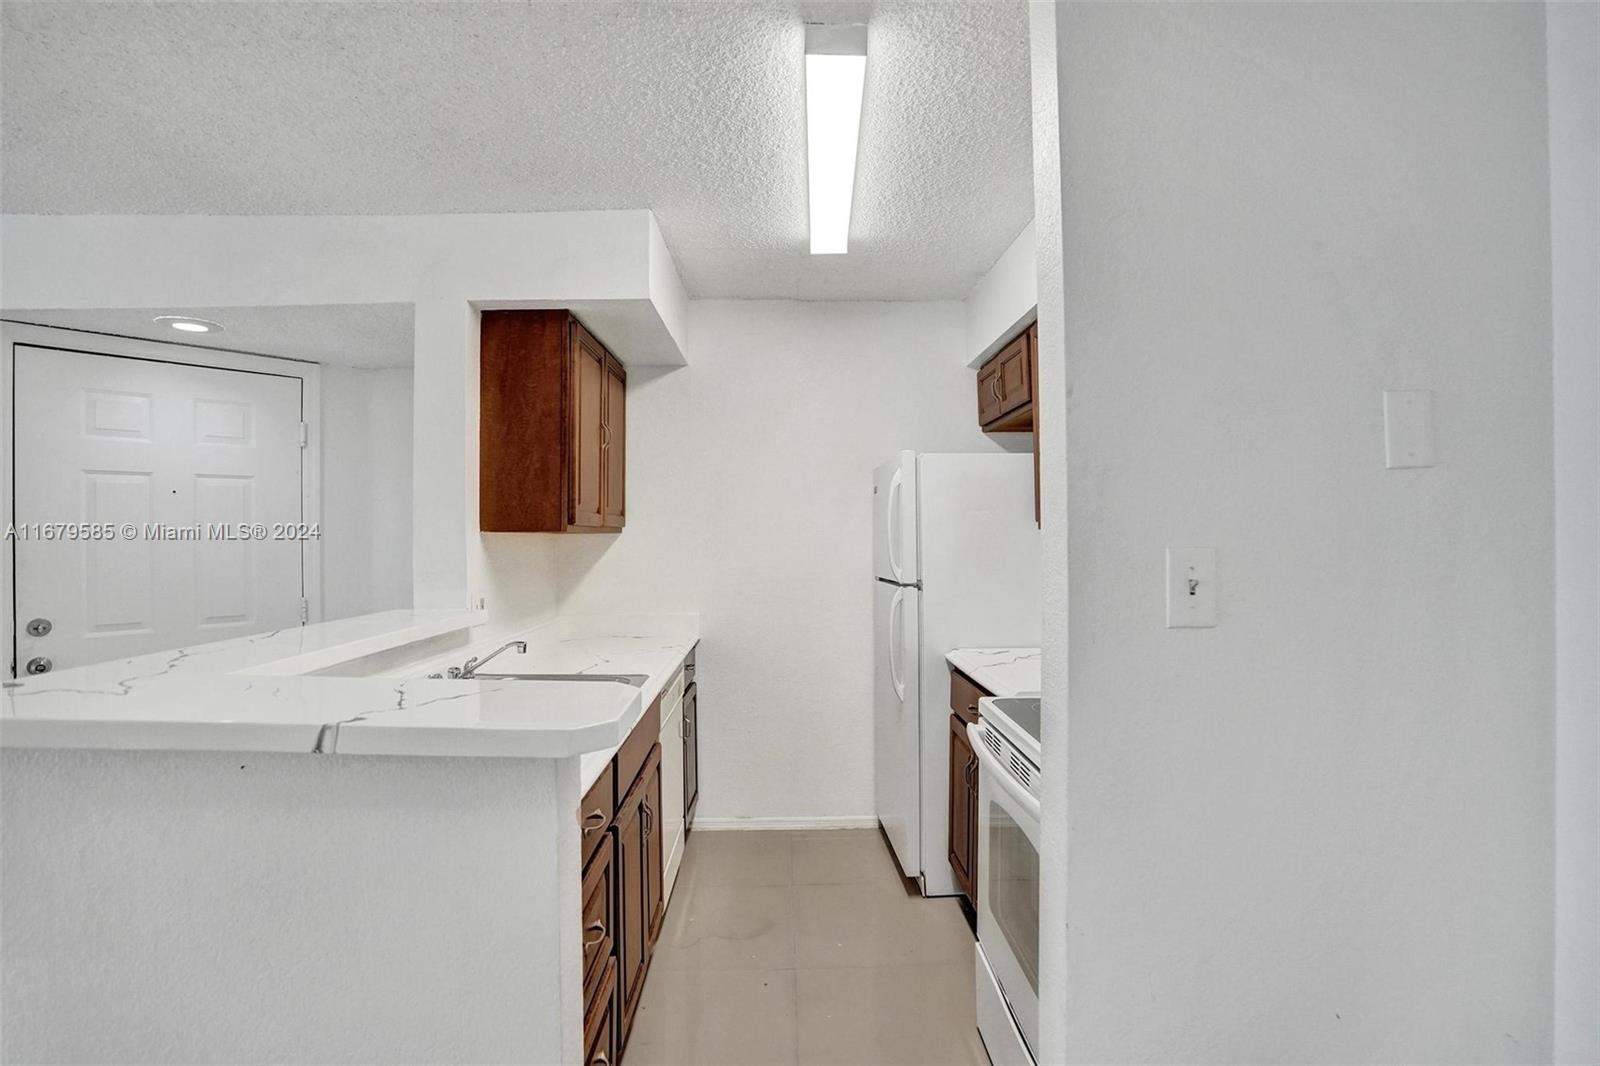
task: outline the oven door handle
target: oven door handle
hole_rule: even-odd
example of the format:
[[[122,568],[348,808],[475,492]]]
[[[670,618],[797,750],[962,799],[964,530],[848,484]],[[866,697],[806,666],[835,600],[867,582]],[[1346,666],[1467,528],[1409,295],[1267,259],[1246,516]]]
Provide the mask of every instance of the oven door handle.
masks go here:
[[[980,788],[986,785],[993,785],[1003,790],[1010,801],[1037,827],[1041,820],[1041,802],[1025,789],[1000,762],[984,741],[979,723],[970,723],[966,726],[969,743],[978,756],[980,764]]]

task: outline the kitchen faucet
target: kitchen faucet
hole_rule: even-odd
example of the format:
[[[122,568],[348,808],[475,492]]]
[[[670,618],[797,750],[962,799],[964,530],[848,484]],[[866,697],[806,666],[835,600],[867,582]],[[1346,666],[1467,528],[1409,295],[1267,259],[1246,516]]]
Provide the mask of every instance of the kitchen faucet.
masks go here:
[[[508,649],[515,648],[518,654],[525,654],[527,650],[527,642],[520,640],[508,642],[481,659],[475,656],[468,659],[461,668],[451,668],[448,672],[452,678],[469,679],[473,677],[477,669]]]

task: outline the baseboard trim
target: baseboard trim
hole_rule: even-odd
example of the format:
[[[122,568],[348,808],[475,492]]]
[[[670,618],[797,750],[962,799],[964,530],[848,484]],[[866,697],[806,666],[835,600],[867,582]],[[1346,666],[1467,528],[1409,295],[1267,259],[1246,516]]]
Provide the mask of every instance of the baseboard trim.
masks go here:
[[[878,827],[876,816],[859,816],[802,818],[717,818],[697,817],[693,824],[693,830],[719,831],[872,829]]]

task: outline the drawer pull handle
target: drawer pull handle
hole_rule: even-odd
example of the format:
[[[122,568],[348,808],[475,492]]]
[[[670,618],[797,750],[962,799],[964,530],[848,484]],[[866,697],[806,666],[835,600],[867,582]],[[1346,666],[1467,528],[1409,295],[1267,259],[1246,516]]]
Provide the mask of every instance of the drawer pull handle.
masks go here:
[[[586,814],[584,820],[585,828],[598,828],[604,825],[606,820],[605,811],[597,809]]]
[[[587,949],[598,945],[606,938],[606,928],[604,923],[597,922],[588,926],[586,931],[594,934],[592,937],[586,936],[583,941],[584,948]]]
[[[607,1055],[603,1052],[598,1052],[591,1061],[591,1066],[610,1066],[610,1061]]]

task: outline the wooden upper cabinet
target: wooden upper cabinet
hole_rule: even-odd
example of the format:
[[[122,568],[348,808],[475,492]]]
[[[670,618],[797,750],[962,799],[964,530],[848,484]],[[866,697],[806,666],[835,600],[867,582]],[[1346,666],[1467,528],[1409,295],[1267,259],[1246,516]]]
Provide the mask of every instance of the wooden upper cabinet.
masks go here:
[[[613,357],[606,362],[604,419],[602,425],[602,448],[604,471],[603,514],[604,526],[620,529],[624,523],[626,436],[626,374],[620,363]]]
[[[1032,332],[1030,328],[1013,338],[979,368],[977,378],[979,423],[986,432],[1030,431],[1033,427],[1034,379],[1032,349]]]
[[[514,310],[482,312],[480,364],[480,529],[486,532],[617,532],[623,528],[626,374],[620,362],[566,310]]]

